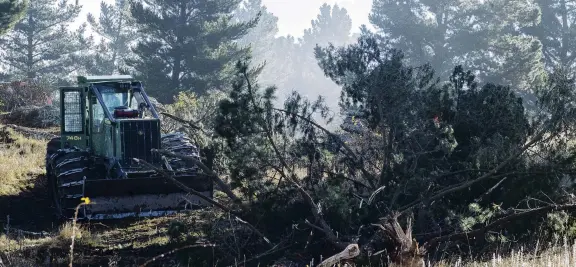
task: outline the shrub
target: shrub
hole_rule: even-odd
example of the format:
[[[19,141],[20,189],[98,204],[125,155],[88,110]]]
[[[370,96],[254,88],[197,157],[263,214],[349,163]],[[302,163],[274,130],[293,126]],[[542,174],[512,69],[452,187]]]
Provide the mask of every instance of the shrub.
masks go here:
[[[51,100],[50,93],[51,89],[49,85],[42,81],[15,81],[13,82],[0,84],[0,99],[1,103],[0,110],[9,112],[19,107],[33,105],[40,106],[48,104],[51,104]]]

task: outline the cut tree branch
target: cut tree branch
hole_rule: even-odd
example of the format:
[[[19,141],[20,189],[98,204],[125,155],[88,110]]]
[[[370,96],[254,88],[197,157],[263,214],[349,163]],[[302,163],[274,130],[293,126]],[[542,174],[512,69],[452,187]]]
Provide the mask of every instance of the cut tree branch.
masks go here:
[[[163,112],[159,113],[170,118],[180,123],[186,124],[187,125],[192,128],[192,129],[202,131],[200,132],[205,133],[203,129],[201,127],[197,126],[198,120],[197,122],[189,121],[186,120],[165,112]]]
[[[352,150],[339,136],[335,134],[313,121],[299,114],[294,113],[286,110],[277,108],[273,108],[274,110],[295,116],[304,121],[311,124],[337,140],[340,145],[345,149],[349,157],[353,159],[354,163],[357,164],[360,170],[368,179],[367,179],[373,189],[376,189],[376,185],[374,182],[376,178],[369,172],[365,168],[364,164]]]
[[[475,179],[440,191],[430,197],[426,198],[427,201],[431,201],[439,199],[448,194],[462,190],[466,189],[475,184],[491,177],[525,152],[525,151],[538,142],[544,137],[545,131],[541,131],[540,133],[522,147],[520,149],[517,153],[511,155],[498,165],[494,168],[485,174]],[[420,199],[405,206],[400,209],[399,212],[403,213],[410,210],[424,201],[424,199]],[[551,138],[557,134],[555,134],[547,138],[547,139]]]
[[[239,197],[235,195],[227,184],[213,171],[200,161],[193,157],[179,154],[171,152],[166,150],[160,149],[152,149],[152,153],[157,153],[171,157],[178,158],[196,165],[211,178],[214,182],[218,184],[219,188],[231,199],[237,204],[239,204],[246,208]]]
[[[229,208],[208,197],[197,191],[185,185],[176,179],[171,175],[165,171],[156,167],[153,165],[143,160],[134,158],[133,160],[150,168],[154,170],[160,174],[180,188],[184,191],[188,193],[199,197],[209,203],[223,210],[224,211],[234,215],[236,220],[246,225],[266,242],[270,245],[272,245],[268,238],[252,225],[246,221],[240,218],[241,215]]]
[[[348,243],[342,242],[334,233],[322,216],[319,206],[315,202],[312,197],[299,183],[293,171],[289,176],[282,169],[278,171],[285,179],[293,183],[298,189],[302,197],[309,205],[315,220],[319,222],[323,233],[325,234],[332,244],[341,249],[347,248]],[[290,170],[289,166],[276,145],[272,136],[272,132],[269,128],[266,122],[259,121],[259,122],[264,130],[269,143],[272,147],[274,152],[277,156],[284,169]],[[253,90],[248,74],[244,70],[243,76],[247,84],[247,88],[250,99],[255,109],[259,109],[252,90]]]
[[[350,244],[342,251],[341,252],[334,255],[321,262],[317,267],[330,267],[335,265],[344,260],[348,260],[356,257],[360,254],[360,250],[358,245],[356,244]]]

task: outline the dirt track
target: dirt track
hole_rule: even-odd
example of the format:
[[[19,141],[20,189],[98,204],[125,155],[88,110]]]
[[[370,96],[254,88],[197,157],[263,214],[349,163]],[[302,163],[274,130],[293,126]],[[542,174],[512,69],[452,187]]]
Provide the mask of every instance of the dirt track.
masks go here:
[[[134,266],[145,262],[158,255],[183,246],[182,242],[171,242],[167,236],[167,230],[171,221],[180,217],[164,217],[166,218],[143,219],[135,219],[119,221],[87,222],[81,222],[82,226],[92,235],[98,239],[89,245],[78,242],[75,250],[76,258],[79,264],[74,266],[108,266],[111,257],[115,258],[121,266]],[[3,226],[3,233],[6,229],[7,216],[10,215],[10,237],[14,239],[27,239],[31,240],[41,238],[43,233],[49,236],[57,236],[62,222],[56,219],[48,194],[45,189],[45,177],[37,177],[34,187],[17,195],[0,197],[0,221]],[[50,254],[55,259],[66,259],[69,249],[67,245],[59,247],[30,247],[17,253],[29,258],[35,258],[38,263],[45,260],[46,255]],[[196,248],[181,251],[180,253],[190,251],[205,253],[212,253],[211,248]]]
[[[197,238],[195,229],[200,229],[206,220],[201,219],[200,210],[198,215],[186,216],[182,214],[169,217],[137,219],[131,219],[119,221],[104,221],[78,222],[87,235],[77,241],[75,247],[75,266],[108,266],[111,258],[118,262],[119,266],[137,266],[159,255],[185,246],[196,242]],[[28,244],[18,248],[15,252],[13,247],[10,251],[11,257],[19,257],[36,261],[35,266],[42,266],[48,260],[67,260],[69,251],[69,238],[65,238],[63,243],[59,231],[64,222],[56,218],[47,186],[47,180],[44,174],[34,174],[23,180],[23,184],[29,185],[17,194],[0,196],[0,219],[2,233],[6,233],[6,228],[10,229],[9,239]],[[0,125],[0,142],[7,148],[15,141],[5,129],[9,128],[28,138],[46,140],[57,134],[57,129],[33,129],[24,127]],[[179,251],[175,256],[182,255],[188,258],[197,256],[205,260],[206,256],[214,253],[212,248],[196,247]],[[181,238],[173,239],[169,233],[170,224],[176,221],[180,222],[187,233]],[[160,266],[159,262],[169,262],[171,257],[166,257],[150,266]],[[0,251],[1,258],[6,251]],[[44,154],[45,150],[36,152]]]
[[[45,176],[31,178],[35,180],[34,187],[24,191],[17,195],[4,196],[0,196],[0,221],[5,229],[9,215],[10,224],[10,228],[33,232],[48,231],[53,231],[59,227],[53,215],[53,210],[50,204],[49,196],[45,188]]]

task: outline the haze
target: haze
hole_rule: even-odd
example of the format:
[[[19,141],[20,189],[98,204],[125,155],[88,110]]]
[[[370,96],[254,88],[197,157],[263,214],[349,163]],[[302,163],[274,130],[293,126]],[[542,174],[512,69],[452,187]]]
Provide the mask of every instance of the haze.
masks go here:
[[[352,20],[352,31],[357,33],[359,27],[363,24],[369,25],[368,16],[372,4],[372,0],[342,0],[338,1],[330,0],[263,0],[262,2],[268,9],[272,13],[279,18],[278,25],[279,31],[278,35],[291,35],[297,37],[301,37],[305,28],[310,28],[310,21],[316,18],[320,6],[324,3],[331,5],[337,4],[341,7],[346,8]],[[83,7],[82,15],[80,16],[79,21],[85,21],[87,13],[99,14],[101,1],[97,0],[80,0],[80,3]],[[114,0],[103,0],[113,5]]]

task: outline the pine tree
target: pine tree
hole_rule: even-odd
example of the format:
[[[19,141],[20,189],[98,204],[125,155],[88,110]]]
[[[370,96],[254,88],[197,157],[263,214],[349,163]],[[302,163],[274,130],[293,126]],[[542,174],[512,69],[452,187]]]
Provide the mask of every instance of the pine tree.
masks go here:
[[[68,31],[69,24],[77,18],[82,7],[70,4],[65,0],[61,0],[57,2],[53,0],[36,0],[30,2],[30,5],[23,19],[15,25],[14,30],[1,38],[0,47],[3,52],[0,62],[8,68],[10,74],[17,77],[49,79],[53,82],[63,82],[66,76],[78,69],[81,53],[86,51],[91,46],[91,39],[84,36],[86,26],[84,23],[76,32]]]
[[[87,20],[94,31],[100,35],[102,39],[89,59],[86,65],[87,72],[96,75],[102,75],[115,73],[126,67],[126,59],[130,58],[132,54],[130,46],[135,41],[136,33],[134,26],[134,22],[130,15],[128,0],[116,0],[114,5],[102,1],[100,7],[100,15],[97,20],[91,12],[87,16]]]
[[[321,46],[325,46],[331,43],[337,46],[345,45],[350,43],[350,34],[352,27],[352,21],[345,8],[341,8],[337,5],[331,6],[325,3],[320,8],[320,13],[318,14],[316,19],[311,21],[311,27],[305,30],[301,40],[302,44],[305,48],[303,49],[313,51],[316,44]]]
[[[248,55],[249,49],[238,48],[234,41],[239,39],[247,33],[249,29],[255,26],[256,20],[246,23],[232,23],[232,13],[238,5],[240,0],[193,1],[187,0],[148,0],[143,3],[132,3],[131,11],[139,30],[139,34],[147,37],[140,40],[134,49],[137,59],[128,61],[130,67],[134,68],[135,72],[148,86],[148,91],[162,102],[171,103],[177,91],[191,91],[201,94],[209,89],[223,89],[229,86],[233,71],[235,62]]]
[[[284,97],[287,92],[297,88],[293,86],[299,87],[300,82],[303,82],[300,78],[301,59],[302,55],[299,43],[298,45],[296,37],[289,35],[276,38],[272,50],[275,55],[275,57],[270,60],[265,67],[259,78],[260,83],[263,84],[274,85],[278,87],[278,91],[284,91],[278,94],[280,97]]]
[[[535,0],[541,11],[541,18],[538,22],[523,29],[526,33],[537,37],[542,44],[543,48],[543,54],[547,68],[551,69],[555,67],[563,67],[572,70],[576,67],[576,49],[573,45],[576,38],[576,29],[574,25],[576,17],[576,2],[567,0]]]
[[[263,5],[261,0],[244,0],[234,12],[234,16],[235,22],[242,23],[248,23],[258,17],[258,23],[254,28],[250,29],[248,33],[238,40],[238,44],[243,47],[250,47],[253,64],[257,65],[262,64],[266,65],[262,71],[258,80],[262,84],[269,85],[273,85],[285,76],[285,72],[279,72],[278,69],[282,67],[277,58],[282,56],[280,52],[285,51],[274,49],[276,42],[276,36],[279,30],[277,26],[278,18],[267,10],[267,7]]]
[[[5,1],[0,1],[0,35],[5,34],[8,30],[12,29],[15,24],[22,18],[25,12],[28,5],[28,1],[26,0],[23,1],[19,0],[9,0]]]
[[[480,3],[469,0],[418,1],[414,0],[401,1],[385,0],[375,0],[369,19],[390,46],[400,49],[406,54],[408,62],[412,65],[421,65],[429,62],[442,79],[447,79],[455,64],[461,64],[470,69],[480,72],[479,78],[483,81],[503,84],[525,89],[542,80],[543,69],[541,58],[541,46],[536,38],[522,35],[519,29],[537,22],[539,18],[539,12],[533,1],[511,1],[499,0]]]
[[[303,36],[299,41],[299,56],[296,57],[297,61],[293,68],[297,71],[291,83],[297,85],[297,88],[283,88],[290,90],[295,89],[305,92],[311,99],[316,97],[313,95],[323,96],[328,106],[335,111],[338,107],[338,100],[340,93],[340,88],[331,80],[325,76],[314,55],[314,50],[316,46],[325,47],[331,44],[338,46],[342,46],[351,42],[351,34],[352,22],[345,8],[341,8],[337,5],[331,6],[327,4],[323,4],[319,9],[319,13],[316,19],[311,21],[311,27],[305,30]]]

